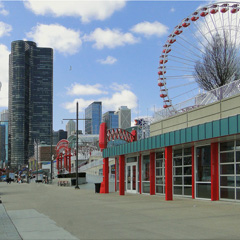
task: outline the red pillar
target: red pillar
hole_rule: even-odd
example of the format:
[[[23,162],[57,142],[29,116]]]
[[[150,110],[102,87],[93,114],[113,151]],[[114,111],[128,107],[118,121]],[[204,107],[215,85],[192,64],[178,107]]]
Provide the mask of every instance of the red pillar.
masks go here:
[[[69,173],[71,173],[71,152],[69,152]]]
[[[218,176],[219,178],[218,167],[218,143],[211,143],[211,200],[214,201],[219,200],[219,183]]]
[[[109,163],[108,158],[104,158],[103,161],[103,180],[101,184],[100,194],[101,193],[109,193]]]
[[[168,146],[170,147],[165,147],[165,200],[173,200],[173,195],[172,186],[173,188],[172,181],[172,146]]]
[[[125,164],[125,157],[124,155],[120,155],[119,158],[119,195],[124,195],[125,193],[124,178],[125,178],[124,174]]]
[[[59,156],[57,156],[56,163],[56,167],[58,171],[58,175],[59,173]]]
[[[141,162],[142,158],[141,153],[139,156],[139,193],[142,194],[142,187],[141,189],[142,183],[142,172],[141,168],[142,164],[141,165],[142,160]]]
[[[117,157],[115,157],[115,193],[117,190]]]
[[[195,199],[195,177],[194,172],[195,174],[194,159],[194,147],[193,145],[191,150],[193,151],[191,151],[192,155],[192,199]]]
[[[150,195],[155,195],[155,152],[151,152],[150,155]]]

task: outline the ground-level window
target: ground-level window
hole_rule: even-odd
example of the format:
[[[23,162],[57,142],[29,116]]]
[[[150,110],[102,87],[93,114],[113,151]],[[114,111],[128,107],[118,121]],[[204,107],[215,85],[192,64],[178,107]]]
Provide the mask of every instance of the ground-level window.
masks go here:
[[[156,152],[156,165],[155,163],[156,169],[156,175],[155,173],[156,179],[156,192],[158,195],[158,193],[162,194],[165,193],[165,169],[164,156],[164,152]]]
[[[180,195],[191,196],[192,194],[192,151],[191,146],[190,148],[178,149],[173,151],[173,193],[176,195]]]
[[[116,174],[115,172],[116,176],[116,180],[117,182],[116,187],[116,191],[119,191],[119,159],[117,156],[116,161]]]
[[[240,141],[238,140],[236,141],[224,142],[220,143],[220,176],[220,197],[221,199],[225,199],[240,200]]]
[[[144,155],[142,161],[142,187],[143,193],[150,193],[150,155]]]

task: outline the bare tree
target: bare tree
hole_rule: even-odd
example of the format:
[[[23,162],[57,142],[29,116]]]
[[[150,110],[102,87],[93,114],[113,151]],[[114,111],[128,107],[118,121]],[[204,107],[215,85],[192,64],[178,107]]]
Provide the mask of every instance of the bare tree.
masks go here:
[[[202,61],[197,61],[195,65],[195,70],[194,74],[196,81],[201,88],[208,91],[215,89],[236,80],[240,79],[240,62],[239,51],[236,46],[236,45],[231,42],[227,36],[226,32],[223,32],[223,36],[218,35],[220,34],[215,34],[210,44],[207,45],[203,51],[202,57]]]

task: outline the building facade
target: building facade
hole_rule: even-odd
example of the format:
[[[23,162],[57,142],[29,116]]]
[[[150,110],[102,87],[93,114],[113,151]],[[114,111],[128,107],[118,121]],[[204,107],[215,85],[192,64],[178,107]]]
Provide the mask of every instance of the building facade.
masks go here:
[[[102,122],[106,122],[107,126],[107,129],[118,128],[118,115],[114,113],[116,112],[113,111],[109,111],[105,113],[104,113],[102,117]]]
[[[53,50],[50,48],[40,48],[36,46],[36,43],[29,41],[20,41],[11,42],[11,52],[9,62],[9,160],[12,168],[16,168],[27,163],[29,157],[33,155],[34,149],[34,139],[50,145],[51,139],[53,112]]]
[[[76,122],[72,120],[69,120],[67,124],[66,125],[67,137],[70,137],[76,130]]]
[[[167,118],[151,124],[150,131],[151,137],[102,150],[104,159],[103,172],[104,180],[102,184],[103,192],[108,192],[108,159],[114,157],[116,170],[115,181],[115,189],[121,195],[129,193],[156,195],[160,195],[164,196],[166,200],[174,200],[174,197],[187,197],[195,199],[205,199],[215,201],[219,200],[240,201],[240,108],[239,104],[240,100],[239,94],[204,106]]]
[[[5,138],[6,134],[5,125],[1,125],[0,123],[0,168],[4,168],[5,167],[6,155],[5,142]]]
[[[90,120],[85,120],[85,134],[99,134],[99,128],[102,121],[102,102],[94,102],[88,106],[85,110],[85,118],[88,119],[92,119]]]
[[[128,109],[127,106],[122,106],[114,113],[118,115],[118,127],[124,129],[131,127],[131,109]]]
[[[67,139],[67,131],[65,131],[61,129],[57,131],[54,131],[53,134],[53,145],[57,145],[58,142],[63,139]]]

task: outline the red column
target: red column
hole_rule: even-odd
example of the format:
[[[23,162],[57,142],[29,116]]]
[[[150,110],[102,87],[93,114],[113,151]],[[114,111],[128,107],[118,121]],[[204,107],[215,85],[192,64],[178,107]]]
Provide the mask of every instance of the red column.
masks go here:
[[[59,173],[59,156],[57,156],[56,161],[56,167],[58,171],[58,175]]]
[[[67,152],[65,152],[64,157],[64,168],[67,169]]]
[[[103,161],[103,180],[101,184],[100,194],[101,193],[109,193],[109,163],[108,158],[104,158]]]
[[[170,147],[165,147],[165,200],[173,200],[173,195],[172,186],[173,188],[172,181],[172,146],[168,146]]]
[[[69,173],[71,173],[71,152],[69,152]]]
[[[150,195],[155,195],[155,152],[151,152],[150,155]]]
[[[218,143],[211,143],[211,200],[214,201],[219,200],[219,183],[218,176],[219,178],[218,167]]]
[[[115,157],[115,193],[117,190],[117,157]]]
[[[124,155],[120,155],[119,158],[119,195],[124,195],[125,193],[124,178],[125,178],[124,174],[125,164],[125,157]]]
[[[194,172],[195,174],[194,159],[194,146],[192,146],[192,152],[191,150],[192,156],[192,199],[195,199],[195,177]]]
[[[142,187],[141,189],[142,183],[142,172],[141,165],[142,167],[141,161],[142,163],[141,159],[142,161],[142,157],[140,153],[139,158],[139,192],[141,195],[142,191]]]

